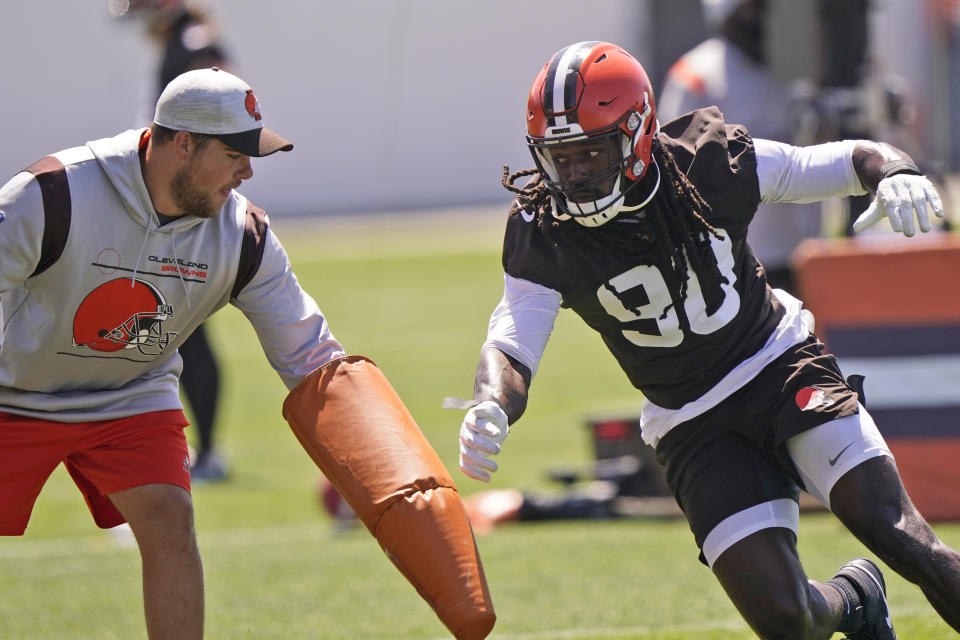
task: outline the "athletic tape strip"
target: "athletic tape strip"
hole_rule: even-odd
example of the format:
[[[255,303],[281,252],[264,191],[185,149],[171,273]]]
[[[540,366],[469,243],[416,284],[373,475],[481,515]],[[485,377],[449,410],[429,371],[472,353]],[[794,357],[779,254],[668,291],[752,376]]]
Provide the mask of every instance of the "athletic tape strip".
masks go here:
[[[442,408],[444,409],[467,410],[479,404],[479,401],[475,400],[466,400],[455,397],[447,397],[443,399]]]

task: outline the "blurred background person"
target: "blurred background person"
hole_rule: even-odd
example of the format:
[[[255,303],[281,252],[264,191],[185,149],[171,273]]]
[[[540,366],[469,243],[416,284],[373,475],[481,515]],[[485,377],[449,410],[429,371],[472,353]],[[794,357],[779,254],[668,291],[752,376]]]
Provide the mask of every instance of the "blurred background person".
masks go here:
[[[748,123],[752,136],[784,142],[795,142],[787,114],[791,104],[791,88],[777,81],[767,64],[768,0],[701,0],[706,24],[717,33],[681,56],[670,68],[664,82],[658,107],[660,121],[665,122],[699,108],[717,105],[728,123]],[[821,235],[821,204],[760,205],[749,230],[749,242],[765,270],[771,286],[793,292],[794,288],[789,267],[789,258],[794,248],[804,239]]]
[[[156,73],[144,104],[144,112],[138,116],[138,124],[151,122],[153,117],[152,107],[165,86],[183,72],[215,66],[232,71],[230,61],[213,16],[206,4],[197,0],[111,0],[107,8],[115,18],[129,17],[141,22],[149,39],[159,55],[156,65]],[[221,377],[218,361],[206,331],[204,323],[178,348],[183,361],[181,389],[191,409],[195,431],[193,449],[191,453],[191,482],[196,483],[225,481],[229,475],[225,457],[215,446],[215,431],[217,424],[217,413],[221,395]]]
[[[893,9],[873,0],[818,0],[799,11],[779,0],[779,33],[787,37],[790,28],[798,34],[788,43],[776,40],[778,47],[767,47],[768,54],[779,57],[772,67],[794,67],[792,73],[797,73],[796,64],[787,64],[786,59],[791,56],[809,61],[800,78],[794,78],[789,116],[795,144],[804,145],[836,140],[867,138],[889,143],[908,152],[923,172],[938,186],[950,209],[950,191],[945,180],[945,162],[934,159],[930,146],[922,143],[924,128],[931,126],[933,113],[928,112],[927,123],[920,116],[919,103],[924,99],[911,84],[918,79],[891,70],[890,62],[883,60],[884,44],[888,39],[876,19],[879,9]],[[852,236],[854,219],[869,203],[867,196],[852,196],[839,203],[836,223],[831,225],[841,235]],[[801,52],[790,50],[797,38],[814,42]],[[949,230],[950,215],[937,222],[936,230]],[[872,234],[892,232],[888,226],[872,229]],[[792,72],[780,68],[780,75],[790,77]],[[935,40],[939,37],[931,32],[923,35]]]

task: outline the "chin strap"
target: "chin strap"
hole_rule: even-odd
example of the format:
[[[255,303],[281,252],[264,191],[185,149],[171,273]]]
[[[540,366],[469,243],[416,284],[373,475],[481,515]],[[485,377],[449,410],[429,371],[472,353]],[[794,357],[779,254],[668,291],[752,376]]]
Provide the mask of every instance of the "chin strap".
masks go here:
[[[651,201],[658,191],[661,181],[661,173],[658,165],[655,160],[651,155],[651,166],[656,169],[657,174],[655,183],[647,197],[638,205],[630,206],[620,206],[621,211],[631,212],[639,210],[646,206]],[[638,180],[637,185],[641,182]]]
[[[606,209],[600,212],[582,216],[561,212],[557,198],[553,197],[553,207],[554,217],[560,220],[566,220],[573,219],[583,226],[590,227],[598,227],[615,218],[622,213],[633,213],[645,207],[654,197],[658,191],[661,183],[661,173],[658,165],[652,156],[650,166],[656,169],[656,180],[649,193],[639,204],[627,206],[623,204],[627,195],[642,183],[642,179],[635,182],[618,196],[617,200]],[[610,215],[600,215],[608,212]]]

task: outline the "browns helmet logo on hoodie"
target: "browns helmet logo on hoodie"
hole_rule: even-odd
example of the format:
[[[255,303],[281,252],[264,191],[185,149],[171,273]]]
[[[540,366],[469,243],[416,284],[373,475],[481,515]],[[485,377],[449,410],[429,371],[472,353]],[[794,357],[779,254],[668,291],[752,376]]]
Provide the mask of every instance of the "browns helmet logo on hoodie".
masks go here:
[[[118,278],[100,285],[88,294],[78,307],[74,317],[73,332],[73,347],[84,347],[100,352],[108,353],[136,349],[140,354],[154,356],[161,354],[177,332],[163,330],[162,323],[174,314],[173,306],[166,303],[158,289],[146,281],[134,278]]]

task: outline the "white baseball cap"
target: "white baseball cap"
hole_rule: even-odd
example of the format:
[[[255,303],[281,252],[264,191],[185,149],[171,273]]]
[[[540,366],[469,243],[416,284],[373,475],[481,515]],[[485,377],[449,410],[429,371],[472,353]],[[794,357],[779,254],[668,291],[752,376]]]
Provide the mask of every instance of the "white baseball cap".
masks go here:
[[[263,126],[259,104],[252,90],[243,80],[232,74],[216,67],[185,72],[173,79],[166,87],[158,99],[154,121],[158,125],[177,131],[181,130],[213,136],[235,150],[248,156],[261,157],[280,151],[291,151],[294,145],[277,134]]]

